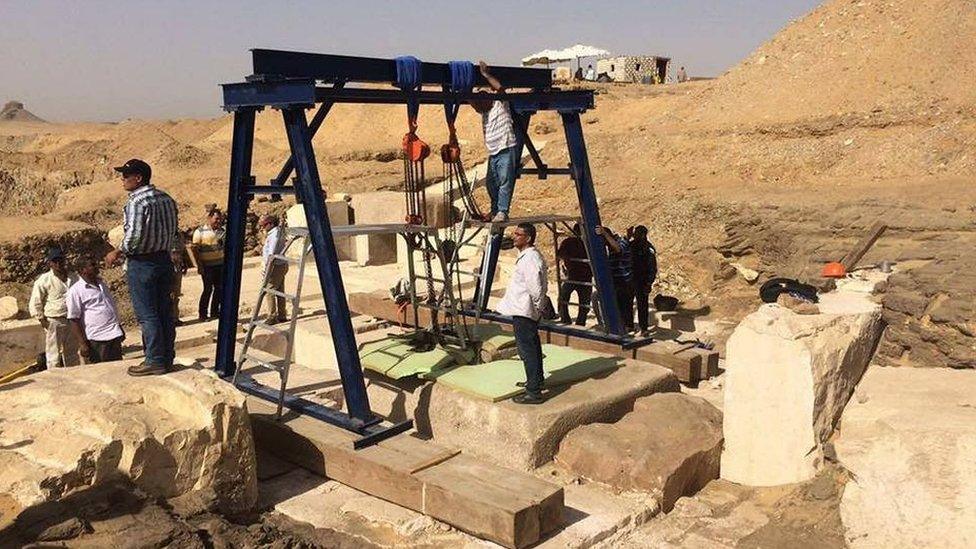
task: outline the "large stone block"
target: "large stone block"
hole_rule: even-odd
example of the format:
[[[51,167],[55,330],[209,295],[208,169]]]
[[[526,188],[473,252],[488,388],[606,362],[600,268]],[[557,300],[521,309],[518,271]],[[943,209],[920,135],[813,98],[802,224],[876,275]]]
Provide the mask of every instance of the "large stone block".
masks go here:
[[[199,491],[212,495],[219,510],[234,513],[251,510],[257,499],[255,452],[243,395],[212,373],[189,369],[161,376],[128,377],[123,363],[107,363],[68,369],[49,370],[18,381],[3,388],[3,426],[0,430],[0,494],[5,493],[25,507],[53,500],[123,475],[150,495],[170,498]]]
[[[866,373],[843,415],[835,445],[838,461],[852,473],[844,490],[840,511],[849,544],[854,547],[976,547],[976,372],[969,370],[890,368],[872,366]]]
[[[33,364],[38,354],[44,352],[44,331],[36,319],[31,319],[0,321],[0,372],[5,372],[11,368]]]
[[[351,204],[354,217],[354,224],[360,225],[373,224],[400,224],[405,222],[407,213],[404,193],[399,191],[376,191],[374,192],[358,193],[352,196]],[[426,225],[434,227],[447,227],[449,219],[450,205],[446,205],[440,196],[428,189],[428,196],[426,204]]]
[[[670,511],[679,497],[694,494],[710,481],[718,478],[722,439],[722,413],[703,399],[678,393],[660,393],[635,400],[634,410],[615,423],[599,423],[581,426],[569,433],[561,443],[556,459],[559,466],[573,473],[620,490],[640,490],[654,493],[664,511]]]
[[[349,225],[351,216],[349,202],[343,199],[326,199],[325,204],[331,227],[335,227]],[[307,223],[303,204],[297,204],[287,209],[286,218],[288,227],[307,227]],[[334,238],[337,252],[340,260],[350,260],[354,259],[352,238],[347,236]],[[289,252],[297,256],[301,251],[297,245]]]
[[[357,264],[361,266],[383,265],[397,262],[398,240],[402,240],[398,234],[364,234],[355,236],[355,255]]]
[[[821,296],[820,314],[800,315],[775,304],[764,305],[743,320],[728,340],[724,400],[724,425],[725,447],[722,457],[722,478],[745,485],[768,486],[804,481],[813,477],[823,461],[823,448],[871,357],[882,328],[880,306],[861,292],[833,292]]]

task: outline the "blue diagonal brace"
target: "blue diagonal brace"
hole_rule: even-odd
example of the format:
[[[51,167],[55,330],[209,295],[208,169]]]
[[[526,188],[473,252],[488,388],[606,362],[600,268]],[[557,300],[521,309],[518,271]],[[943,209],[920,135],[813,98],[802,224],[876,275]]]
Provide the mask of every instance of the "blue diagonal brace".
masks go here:
[[[304,111],[302,107],[290,107],[282,110],[290,147],[298,177],[295,184],[297,192],[302,201],[319,279],[326,306],[326,311],[332,336],[348,412],[354,418],[368,422],[374,417],[370,410],[363,374],[339,265],[339,260],[324,200],[324,196]]]
[[[580,210],[582,233],[585,237],[597,292],[606,327],[610,333],[621,335],[625,333],[619,309],[615,297],[615,288],[611,274],[606,244],[602,236],[595,233],[594,228],[602,224],[589,165],[579,112],[560,112],[570,157],[572,176],[575,183]]]

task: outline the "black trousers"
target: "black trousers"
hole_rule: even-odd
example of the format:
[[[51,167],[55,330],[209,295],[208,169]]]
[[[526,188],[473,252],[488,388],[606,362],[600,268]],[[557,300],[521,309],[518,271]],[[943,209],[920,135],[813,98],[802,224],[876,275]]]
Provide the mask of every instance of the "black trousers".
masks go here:
[[[634,327],[634,293],[631,284],[627,282],[618,281],[614,281],[616,302],[621,315],[621,319],[626,330],[632,331]]]
[[[200,318],[215,317],[219,316],[222,295],[223,277],[223,265],[204,265],[199,268],[203,283],[203,290],[199,301],[198,312]],[[209,316],[208,313],[208,304],[209,306]]]
[[[538,394],[542,392],[544,378],[541,342],[538,331],[539,321],[527,317],[513,316],[513,325],[516,344],[526,372],[526,393]]]
[[[125,336],[121,336],[114,339],[106,341],[89,340],[90,351],[88,359],[90,363],[98,363],[118,360],[122,360],[122,342]]]
[[[568,302],[573,293],[576,293],[577,298],[579,305],[576,320],[576,324],[581,326],[585,325],[588,313],[590,309],[590,304],[592,293],[592,286],[571,281],[565,281],[560,287],[558,297],[558,307],[561,322],[568,325],[571,321],[569,310]]]
[[[641,287],[635,289],[635,298],[637,310],[638,324],[642,331],[647,330],[648,326],[649,312],[649,299],[650,291]]]

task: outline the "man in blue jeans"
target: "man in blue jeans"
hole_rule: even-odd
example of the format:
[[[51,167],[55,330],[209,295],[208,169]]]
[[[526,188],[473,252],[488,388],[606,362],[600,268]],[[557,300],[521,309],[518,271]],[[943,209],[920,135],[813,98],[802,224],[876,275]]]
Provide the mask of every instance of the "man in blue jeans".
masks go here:
[[[519,161],[512,115],[506,102],[494,100],[477,100],[471,102],[472,107],[482,116],[485,144],[489,155],[486,185],[491,201],[490,221],[498,223],[507,221],[514,189],[517,163]],[[479,61],[480,72],[495,93],[504,93],[505,89],[498,79],[491,74],[485,61]]]
[[[151,184],[151,167],[140,159],[133,159],[114,169],[122,174],[123,188],[130,194],[123,212],[124,237],[118,249],[114,249],[105,256],[105,265],[115,266],[125,259],[127,279],[132,304],[141,328],[145,357],[144,363],[129,368],[128,373],[133,376],[160,375],[172,368],[175,355],[175,320],[173,316],[171,289],[175,263],[181,262],[181,250],[178,250],[178,210],[175,201],[167,194]]]
[[[541,394],[544,387],[543,359],[540,336],[538,332],[539,324],[547,291],[547,268],[545,260],[541,254],[534,246],[537,231],[533,225],[526,223],[518,223],[512,234],[512,239],[519,252],[514,270],[503,298],[496,309],[499,313],[512,317],[515,339],[526,373],[526,382],[517,385],[525,387],[525,393],[516,396],[513,401],[520,404],[540,404],[547,399]]]

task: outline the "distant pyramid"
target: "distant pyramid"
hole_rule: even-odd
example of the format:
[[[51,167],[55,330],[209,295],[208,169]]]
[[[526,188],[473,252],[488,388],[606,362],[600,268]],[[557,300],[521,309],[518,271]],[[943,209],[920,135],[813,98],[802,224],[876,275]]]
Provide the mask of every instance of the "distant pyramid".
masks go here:
[[[24,108],[24,103],[17,101],[8,101],[0,111],[0,122],[8,121],[29,122],[46,122]]]

